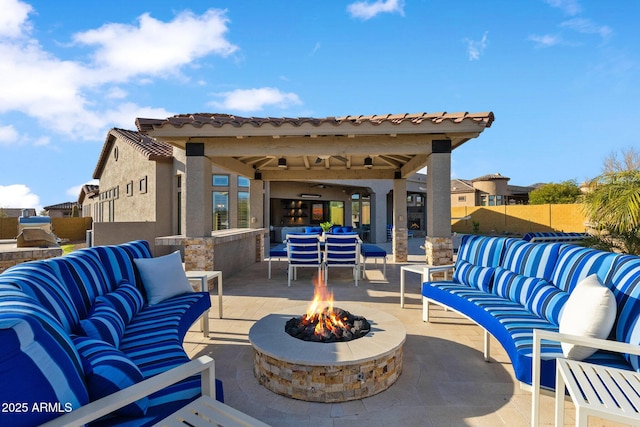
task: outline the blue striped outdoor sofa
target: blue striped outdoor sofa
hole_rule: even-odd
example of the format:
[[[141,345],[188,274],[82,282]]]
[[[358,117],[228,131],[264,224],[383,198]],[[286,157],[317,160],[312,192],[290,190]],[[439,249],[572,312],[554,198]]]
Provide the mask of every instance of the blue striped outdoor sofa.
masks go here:
[[[595,274],[601,283],[613,291],[617,307],[617,318],[608,339],[640,345],[640,257],[605,252],[570,244],[554,243],[533,243],[514,238],[465,235],[462,240],[452,279],[448,281],[425,282],[422,286],[423,304],[423,319],[429,322],[429,304],[434,303],[450,308],[481,326],[485,332],[485,360],[489,360],[489,335],[493,336],[504,348],[512,363],[516,378],[526,385],[532,385],[532,356],[533,330],[538,329],[558,332],[563,306],[578,283],[587,277]],[[563,357],[562,344],[543,340],[541,348],[541,386],[553,389],[555,384],[555,358]],[[634,370],[639,369],[637,356],[599,351],[584,361]]]
[[[175,296],[153,305],[147,303],[140,277],[133,258],[152,258],[148,242],[136,241],[120,245],[86,248],[58,258],[21,263],[0,274],[0,400],[3,405],[0,415],[0,425],[34,426],[58,417],[123,388],[190,362],[182,346],[187,329],[211,306],[208,293],[190,292]],[[187,378],[124,407],[113,414],[96,421],[95,425],[151,425],[201,395],[200,375]],[[216,380],[217,399],[222,400],[222,384]]]

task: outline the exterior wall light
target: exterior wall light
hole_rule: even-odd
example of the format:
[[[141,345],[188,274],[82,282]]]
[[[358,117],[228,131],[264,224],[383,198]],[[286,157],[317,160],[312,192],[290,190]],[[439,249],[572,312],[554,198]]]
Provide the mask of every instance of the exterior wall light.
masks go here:
[[[278,167],[281,168],[287,168],[287,163],[286,158],[282,157],[281,156],[278,160]]]
[[[369,156],[367,156],[364,160],[364,167],[370,169],[373,167],[373,159]]]

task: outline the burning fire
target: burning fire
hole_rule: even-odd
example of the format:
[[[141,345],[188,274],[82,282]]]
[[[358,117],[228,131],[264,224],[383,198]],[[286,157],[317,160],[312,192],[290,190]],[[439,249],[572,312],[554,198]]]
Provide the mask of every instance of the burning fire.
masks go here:
[[[314,285],[314,297],[301,321],[304,324],[311,324],[316,323],[314,334],[320,336],[324,336],[327,332],[338,335],[338,328],[346,328],[347,317],[341,318],[337,316],[333,306],[334,302],[333,292],[329,290],[323,283],[323,278],[321,273],[316,279]]]
[[[334,306],[333,292],[328,290],[321,275],[314,281],[314,297],[305,314],[299,317],[295,317],[286,322],[285,332],[294,337],[305,341],[324,342],[347,341],[365,336],[371,329],[371,325],[364,317],[355,315]]]

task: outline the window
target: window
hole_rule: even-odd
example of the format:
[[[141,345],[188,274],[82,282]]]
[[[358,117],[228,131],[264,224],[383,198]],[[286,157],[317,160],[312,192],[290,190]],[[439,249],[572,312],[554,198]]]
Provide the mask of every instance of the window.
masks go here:
[[[145,177],[139,180],[139,191],[141,194],[145,194],[147,191],[147,176],[145,176]]]
[[[213,191],[213,230],[221,230],[229,228],[228,214],[229,204],[229,193],[225,191],[226,192]]]
[[[458,196],[458,202],[466,202],[466,196],[462,195],[464,196]]]
[[[243,191],[239,191],[237,194],[238,199],[237,218],[237,226],[241,228],[247,228],[250,226],[249,221],[249,192]]]
[[[127,196],[133,196],[133,181],[130,181],[126,186],[126,192]]]
[[[249,187],[250,185],[250,180],[247,178],[242,176],[238,176],[237,179],[237,183],[238,187]]]
[[[222,175],[214,174],[212,177],[212,185],[215,186],[224,187],[228,187],[229,185],[229,175]]]
[[[329,207],[329,221],[334,224],[344,225],[344,202],[338,201],[331,201]]]

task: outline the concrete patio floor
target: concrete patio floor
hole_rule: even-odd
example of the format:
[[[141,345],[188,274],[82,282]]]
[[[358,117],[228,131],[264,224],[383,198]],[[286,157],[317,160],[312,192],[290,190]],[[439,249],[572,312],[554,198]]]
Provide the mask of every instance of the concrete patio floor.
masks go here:
[[[342,403],[318,403],[295,400],[275,394],[259,384],[253,375],[253,351],[248,339],[248,332],[253,323],[270,313],[291,307],[304,306],[313,298],[313,269],[299,269],[297,281],[287,288],[286,262],[275,262],[272,279],[267,279],[267,263],[258,263],[242,272],[224,279],[224,319],[218,319],[216,294],[212,292],[212,308],[209,321],[211,333],[209,338],[204,338],[196,322],[185,339],[185,348],[190,357],[209,355],[216,360],[216,376],[224,382],[225,403],[273,426],[367,426],[530,426],[531,394],[519,388],[507,355],[499,344],[492,339],[491,362],[484,362],[482,354],[483,342],[482,329],[456,314],[432,306],[432,323],[424,323],[421,319],[420,279],[416,274],[407,274],[405,308],[400,308],[399,299],[400,264],[394,264],[388,256],[386,281],[382,276],[382,263],[375,266],[371,260],[367,265],[367,276],[356,289],[348,269],[330,270],[329,287],[333,290],[337,307],[343,302],[356,303],[389,313],[401,320],[407,331],[404,353],[403,371],[396,383],[383,392],[368,398]],[[553,398],[544,395],[541,402],[541,421],[543,425],[553,425]],[[424,262],[424,252],[419,248],[422,238],[410,239],[410,263]],[[567,401],[565,419],[566,425],[574,425],[573,406]]]

